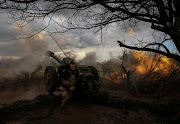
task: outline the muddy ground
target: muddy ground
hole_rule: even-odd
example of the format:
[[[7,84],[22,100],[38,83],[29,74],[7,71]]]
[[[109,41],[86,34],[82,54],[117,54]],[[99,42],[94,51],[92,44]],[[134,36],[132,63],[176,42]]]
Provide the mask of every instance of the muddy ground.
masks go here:
[[[148,99],[144,98],[131,97],[127,94],[121,92],[119,85],[113,83],[104,79],[101,88],[101,92],[108,91],[110,95],[109,94],[109,99],[101,94],[95,97],[91,97],[83,101],[76,98],[69,103],[68,110],[68,114],[62,114],[60,111],[61,96],[59,92],[56,92],[55,95],[48,95],[44,88],[42,79],[37,79],[35,80],[12,80],[14,81],[6,80],[0,82],[0,123],[17,124],[50,124],[48,123],[55,124],[59,123],[66,124],[108,124],[131,123],[178,123],[180,119],[179,115],[180,109],[180,104],[179,99],[171,100]]]

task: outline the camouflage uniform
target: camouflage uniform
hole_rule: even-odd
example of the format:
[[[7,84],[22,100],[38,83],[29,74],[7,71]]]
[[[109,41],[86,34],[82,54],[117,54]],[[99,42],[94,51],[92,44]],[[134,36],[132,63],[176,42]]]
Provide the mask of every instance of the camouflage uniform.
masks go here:
[[[68,101],[68,100],[72,98],[73,93],[75,89],[75,87],[74,86],[76,81],[75,74],[73,74],[69,71],[71,74],[70,78],[67,80],[62,79],[62,85],[64,86],[68,86],[68,88],[63,87],[63,91],[62,89],[61,92],[63,98],[61,106],[61,107],[65,108],[64,107]]]

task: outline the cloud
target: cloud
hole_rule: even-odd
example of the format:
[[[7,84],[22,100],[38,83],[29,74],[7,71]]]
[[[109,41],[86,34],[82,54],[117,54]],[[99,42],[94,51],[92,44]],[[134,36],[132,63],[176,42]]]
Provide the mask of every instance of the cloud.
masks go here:
[[[39,52],[44,52],[48,50],[48,47],[46,43],[43,38],[43,35],[41,34],[38,35],[31,38],[27,41],[25,39],[19,40],[19,45],[21,49],[26,53],[24,54],[28,54],[33,53],[31,54]]]
[[[7,20],[6,16],[4,14],[3,17],[1,21],[0,22],[0,56],[19,56],[21,57],[26,55],[30,53],[31,50],[31,52],[38,51],[42,51],[47,50],[47,45],[44,38],[43,34],[38,34],[28,39],[30,40],[26,41],[26,39],[13,40],[15,39],[13,38],[19,38],[22,36],[26,36],[32,34],[32,31],[37,28],[41,28],[40,27],[45,24],[38,23],[40,24],[34,23],[33,25],[20,27],[18,25],[18,21],[17,23],[9,24],[5,23],[5,20]]]
[[[121,27],[122,23],[114,23],[102,29],[102,40],[101,37],[101,32],[94,33],[95,29],[87,30],[72,30],[65,33],[59,33],[53,34],[53,36],[59,45],[66,55],[76,58],[79,60],[83,58],[87,53],[91,52],[95,52],[97,57],[97,61],[101,61],[109,59],[109,52],[110,50],[115,57],[121,54],[121,49],[118,45],[117,40],[124,41],[128,45],[132,45],[139,42],[135,39],[142,39],[146,42],[150,42],[154,40],[152,36],[153,31],[147,23],[139,23],[139,29],[130,27],[130,26],[125,29]],[[3,44],[3,39],[0,37],[0,56],[6,55],[17,56],[23,56],[28,54],[32,52],[39,52],[43,51],[50,50],[56,53],[61,54],[62,57],[65,57],[54,41],[49,36],[48,38],[48,33],[42,33],[30,38],[27,43],[25,40],[19,40],[15,42],[7,42],[7,44]],[[38,31],[44,27],[49,23],[49,18],[45,18],[44,21],[40,20],[37,20],[32,24],[26,27],[20,28],[15,25],[10,26],[0,25],[0,27],[2,26],[1,32],[0,36],[3,35],[5,38],[9,37],[2,34],[8,34],[10,32],[16,36],[30,34],[34,30]],[[70,10],[68,13],[59,15],[60,14],[56,14],[53,18],[56,22],[61,23],[66,23],[66,16],[73,14]],[[53,32],[54,31],[60,30],[63,28],[58,25],[52,21],[47,29],[48,30]],[[86,23],[82,22],[82,26]]]
[[[129,28],[126,29],[126,32],[127,36],[133,36],[135,33],[134,29],[129,27]]]

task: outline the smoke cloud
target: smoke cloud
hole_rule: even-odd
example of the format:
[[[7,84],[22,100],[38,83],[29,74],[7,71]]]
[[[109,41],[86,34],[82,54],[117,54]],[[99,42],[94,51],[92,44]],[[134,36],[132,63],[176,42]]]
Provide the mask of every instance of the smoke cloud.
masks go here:
[[[50,62],[50,61],[49,57],[46,56],[46,52],[48,48],[48,47],[44,39],[42,34],[38,34],[27,41],[25,40],[19,40],[19,45],[23,52],[24,52],[23,54],[24,56],[19,59],[7,58],[5,58],[5,57],[1,59],[0,64],[1,68],[0,73],[0,79],[3,78],[14,78],[21,75],[21,74],[26,73],[31,73],[35,71],[40,65],[45,66],[49,64]]]
[[[95,52],[90,52],[88,53],[87,53],[83,60],[80,61],[79,64],[87,65],[91,65],[89,66],[93,65],[93,66],[97,63],[96,59],[97,61],[97,57]]]
[[[48,64],[49,62],[49,58],[47,58],[47,56],[43,53],[38,53],[38,54],[26,56],[21,58],[21,59],[4,58],[2,58],[0,63],[1,67],[0,74],[0,79],[3,78],[15,78],[21,75],[22,74],[27,73],[31,73],[35,71],[36,71],[36,70],[40,65],[44,66]]]

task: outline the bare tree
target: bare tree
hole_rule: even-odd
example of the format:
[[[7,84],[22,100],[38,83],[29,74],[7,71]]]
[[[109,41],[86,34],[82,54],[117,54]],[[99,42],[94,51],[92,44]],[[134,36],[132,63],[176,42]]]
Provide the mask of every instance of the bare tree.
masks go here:
[[[179,53],[180,51],[180,7],[178,7],[180,0],[3,0],[0,4],[0,8],[7,10],[12,13],[14,18],[19,21],[21,20],[21,24],[27,24],[33,22],[37,18],[49,18],[49,22],[47,26],[42,29],[43,30],[49,26],[50,22],[54,22],[58,24],[63,30],[56,29],[55,32],[64,32],[71,29],[88,29],[95,28],[100,29],[112,23],[117,22],[121,22],[127,20],[135,26],[140,21],[150,23],[152,29],[165,33],[169,36],[168,40],[170,40],[174,43]],[[167,41],[166,39],[160,43],[153,43],[147,44],[140,48],[136,46],[130,46],[126,45],[120,41],[118,41],[120,47],[124,47],[132,49],[155,52],[166,56],[174,59],[180,62],[180,56],[176,54],[170,52],[167,47],[162,44]],[[58,22],[52,18],[55,16],[61,17],[62,15],[67,18],[66,22]],[[162,51],[161,49],[154,49],[149,46],[156,46],[164,48],[166,50]]]

